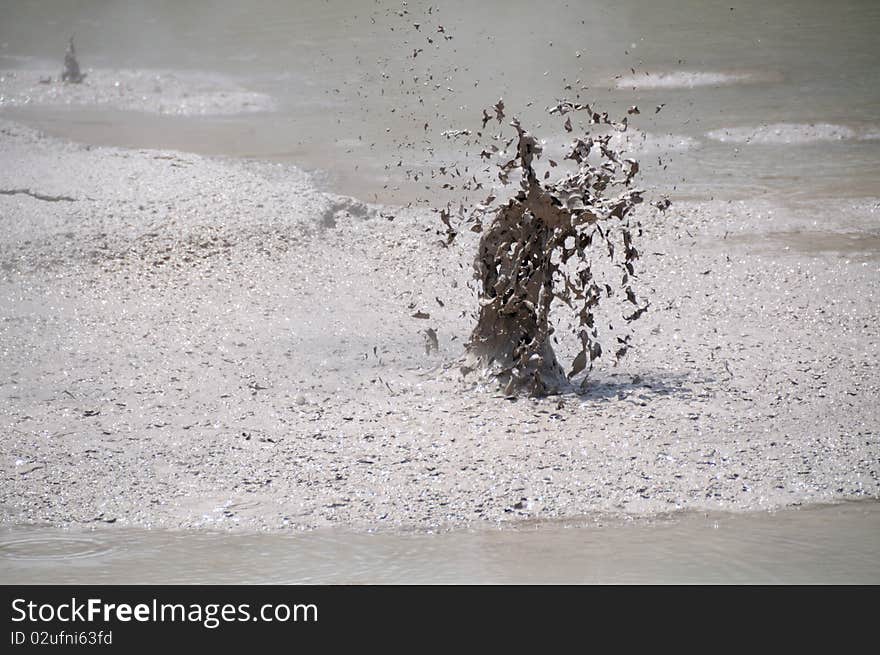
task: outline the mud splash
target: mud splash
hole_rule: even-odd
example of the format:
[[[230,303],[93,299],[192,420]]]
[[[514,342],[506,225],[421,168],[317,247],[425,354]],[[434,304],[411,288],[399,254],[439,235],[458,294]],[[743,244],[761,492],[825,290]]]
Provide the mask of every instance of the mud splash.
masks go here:
[[[572,117],[583,111],[589,125],[605,129],[605,134],[584,133],[574,139],[561,160],[572,168],[553,179],[552,169],[564,169],[552,158],[542,176],[536,168],[545,148],[514,118],[510,124],[517,134],[504,144],[505,149],[516,142],[515,156],[499,164],[498,179],[506,186],[513,171],[520,170],[516,192],[505,202],[498,202],[494,192],[453,227],[449,210],[440,211],[450,243],[463,227],[482,234],[473,266],[478,284],[479,313],[476,326],[469,338],[462,374],[497,381],[508,396],[523,392],[536,395],[556,394],[570,386],[570,380],[588,368],[604,352],[594,312],[602,300],[616,294],[610,283],[600,285],[593,273],[595,253],[604,253],[618,270],[616,284],[632,307],[623,317],[628,324],[647,312],[648,303],[639,301],[632,286],[639,252],[633,244],[638,225],[630,225],[630,213],[642,200],[643,190],[630,188],[640,168],[637,160],[623,157],[611,144],[613,136],[627,131],[627,118],[617,121],[585,104],[562,100],[548,109],[549,113],[564,118],[563,127],[567,133],[573,133]],[[549,318],[555,301],[567,305],[578,320],[573,332],[581,346],[566,375],[553,350],[554,329]],[[483,127],[494,118],[500,124],[505,117],[503,100],[498,102],[491,113],[483,110]],[[614,354],[619,359],[628,351],[629,336],[617,336]],[[485,159],[502,150],[494,145],[481,153]],[[470,130],[459,130],[456,135],[470,136]],[[638,113],[638,107],[631,107],[629,113]]]

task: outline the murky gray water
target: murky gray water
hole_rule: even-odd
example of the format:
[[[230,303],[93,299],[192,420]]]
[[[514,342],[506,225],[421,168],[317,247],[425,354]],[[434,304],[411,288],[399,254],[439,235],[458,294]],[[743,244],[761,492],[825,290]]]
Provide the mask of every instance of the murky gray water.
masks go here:
[[[30,527],[0,529],[0,583],[375,583],[880,583],[880,502],[860,502],[766,513],[674,515],[653,520],[581,525],[538,524],[511,529],[425,533],[372,534],[327,530],[291,535],[248,535],[103,528],[88,532]]]
[[[832,5],[816,0],[744,0],[723,4],[698,0],[602,1],[449,0],[288,2],[271,0],[244,3],[228,0],[200,3],[83,0],[69,3],[35,0],[5,3],[0,24],[0,70],[60,66],[68,35],[76,34],[82,66],[95,68],[193,70],[224,74],[279,101],[277,112],[219,119],[189,120],[100,110],[12,112],[52,132],[98,143],[159,147],[285,160],[325,172],[332,187],[368,200],[409,200],[430,197],[423,185],[407,180],[406,171],[423,171],[462,157],[459,144],[439,137],[447,128],[479,128],[480,111],[504,96],[510,114],[521,115],[539,136],[564,136],[543,110],[558,96],[594,101],[617,116],[636,103],[643,111],[632,123],[652,136],[641,158],[646,184],[698,196],[877,194],[880,159],[880,46],[880,4],[872,0],[843,0]],[[781,124],[782,134],[748,137],[749,129]],[[746,140],[723,139],[729,129]]]

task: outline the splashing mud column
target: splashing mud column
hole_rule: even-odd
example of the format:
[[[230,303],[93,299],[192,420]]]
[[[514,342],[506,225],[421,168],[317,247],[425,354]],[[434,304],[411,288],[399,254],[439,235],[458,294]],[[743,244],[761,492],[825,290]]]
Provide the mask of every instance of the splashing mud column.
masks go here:
[[[630,303],[638,303],[629,283],[634,273],[632,262],[638,257],[626,217],[641,199],[641,191],[628,188],[639,167],[635,160],[625,159],[609,147],[610,135],[575,140],[566,158],[576,162],[578,169],[555,182],[541,182],[532,163],[542,155],[541,145],[514,119],[511,124],[517,131],[517,157],[501,166],[501,178],[517,167],[521,170],[520,187],[515,196],[498,208],[490,225],[482,234],[474,264],[479,287],[479,317],[468,344],[463,372],[497,380],[508,395],[523,392],[542,396],[562,391],[571,379],[603,354],[593,314],[604,290],[594,281],[587,252],[595,235],[604,240],[609,258],[622,270],[621,284]],[[577,336],[582,346],[567,376],[557,359],[550,340],[553,330],[549,316],[554,298],[573,308],[578,318]],[[593,166],[587,161],[595,144],[601,153],[599,166]],[[605,122],[622,131],[627,125],[613,123],[604,116],[595,115],[593,122]],[[605,197],[606,190],[618,185],[626,190],[617,196]],[[647,308],[647,304],[625,319],[636,320]],[[619,234],[607,226],[603,231],[600,223],[615,221]],[[568,105],[560,113],[589,107]],[[617,240],[623,247],[614,248]],[[618,357],[626,350],[618,349]],[[612,294],[607,286],[606,297]]]
[[[65,56],[64,65],[64,70],[61,77],[63,82],[68,82],[78,84],[82,82],[85,78],[85,74],[82,74],[76,56],[74,40],[71,36]]]
[[[559,212],[541,210],[551,209],[532,166],[533,157],[540,154],[540,144],[515,121],[518,134],[517,159],[522,169],[521,191],[497,212],[496,218],[482,237],[474,264],[477,277],[481,285],[479,318],[467,348],[474,366],[492,370],[510,393],[520,386],[529,386],[541,394],[557,389],[564,375],[548,338],[552,332],[549,323],[550,304],[553,297],[550,252],[558,222]]]

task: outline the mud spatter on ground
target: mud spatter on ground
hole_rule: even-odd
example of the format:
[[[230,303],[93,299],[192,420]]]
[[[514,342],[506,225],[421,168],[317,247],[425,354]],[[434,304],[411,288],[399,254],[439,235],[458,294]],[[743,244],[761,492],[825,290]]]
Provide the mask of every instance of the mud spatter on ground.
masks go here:
[[[0,72],[0,108],[45,107],[94,107],[168,115],[191,116],[225,115],[272,110],[275,106],[273,99],[265,94],[246,89],[229,78],[215,74],[173,71],[88,69],[81,82],[73,84],[62,81],[61,70],[22,70]]]

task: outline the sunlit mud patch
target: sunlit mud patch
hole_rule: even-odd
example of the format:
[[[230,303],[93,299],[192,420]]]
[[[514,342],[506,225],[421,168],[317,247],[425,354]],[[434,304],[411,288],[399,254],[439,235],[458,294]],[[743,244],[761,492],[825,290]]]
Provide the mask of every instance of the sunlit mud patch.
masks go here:
[[[177,72],[150,70],[122,70],[88,69],[80,83],[74,84],[63,82],[61,72],[48,70],[21,70],[0,74],[0,107],[49,106],[90,106],[168,115],[191,116],[228,115],[273,110],[275,103],[268,95],[247,90],[231,80],[220,75],[192,72]]]
[[[688,89],[707,86],[720,86],[747,83],[753,83],[778,80],[779,76],[768,73],[746,72],[692,71],[673,71],[660,73],[642,72],[624,76],[616,80],[617,89]]]
[[[791,123],[778,123],[765,125],[723,128],[706,132],[707,137],[720,142],[766,144],[800,144],[824,141],[836,141],[860,139],[869,140],[876,138],[870,133],[862,133],[848,126],[824,123],[807,124]]]
[[[98,540],[82,536],[68,536],[56,534],[44,534],[39,536],[19,537],[13,537],[0,542],[0,558],[21,561],[47,561],[81,559],[103,556],[111,552],[112,548],[102,543]]]

